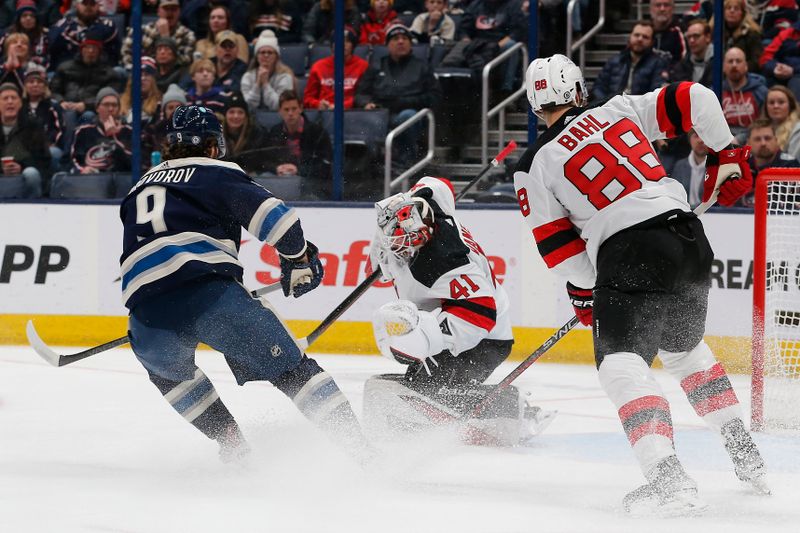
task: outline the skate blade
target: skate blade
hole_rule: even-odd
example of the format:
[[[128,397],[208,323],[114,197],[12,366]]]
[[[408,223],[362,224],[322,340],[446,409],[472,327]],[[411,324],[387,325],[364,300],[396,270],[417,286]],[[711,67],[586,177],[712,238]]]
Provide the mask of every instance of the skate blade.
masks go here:
[[[754,489],[757,494],[766,496],[771,495],[771,490],[765,480],[763,474],[754,478],[747,480],[746,483],[750,485]]]
[[[638,518],[651,517],[669,518],[674,517],[686,517],[702,515],[708,508],[708,504],[695,495],[691,494],[676,494],[670,500],[665,501],[653,490],[645,486],[637,490],[636,499],[626,497],[623,501],[623,508],[629,516]]]

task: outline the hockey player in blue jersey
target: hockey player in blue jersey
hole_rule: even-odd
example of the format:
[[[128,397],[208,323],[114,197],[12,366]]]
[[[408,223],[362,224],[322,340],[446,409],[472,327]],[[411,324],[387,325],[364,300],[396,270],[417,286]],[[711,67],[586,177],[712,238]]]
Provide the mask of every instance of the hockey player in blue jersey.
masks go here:
[[[220,446],[220,456],[225,462],[245,455],[249,450],[238,424],[194,359],[196,347],[200,341],[222,352],[239,385],[256,380],[268,380],[293,400],[300,411],[343,445],[351,448],[363,446],[360,429],[349,403],[329,374],[303,353],[290,332],[266,301],[251,297],[241,283],[243,268],[237,257],[242,227],[279,251],[284,295],[298,297],[318,287],[324,273],[316,246],[306,240],[296,211],[249,178],[237,164],[220,161],[226,151],[221,125],[211,110],[196,105],[177,108],[168,126],[163,162],[146,173],[123,199],[120,213],[125,232],[121,261],[123,301],[130,310],[129,335],[134,352],[163,396],[180,415]]]

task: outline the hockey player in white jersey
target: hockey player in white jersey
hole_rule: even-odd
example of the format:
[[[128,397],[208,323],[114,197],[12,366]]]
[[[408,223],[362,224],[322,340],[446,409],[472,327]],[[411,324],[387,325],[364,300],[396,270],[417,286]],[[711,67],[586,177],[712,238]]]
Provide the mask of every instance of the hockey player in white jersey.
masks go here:
[[[384,279],[392,279],[399,299],[377,309],[373,322],[376,341],[383,355],[408,366],[405,375],[384,375],[370,380],[366,386],[365,425],[386,422],[387,417],[408,427],[424,425],[432,420],[445,421],[458,417],[484,396],[490,387],[482,385],[497,366],[509,356],[513,343],[507,293],[495,278],[488,260],[470,232],[455,216],[455,200],[451,183],[443,178],[424,177],[407,193],[399,193],[376,203],[378,228],[371,252],[374,268],[380,268]],[[511,387],[477,424],[481,431],[472,433],[467,440],[487,444],[514,445],[543,429],[553,415],[526,403],[517,388]]]
[[[705,508],[695,484],[676,457],[669,404],[649,368],[657,354],[668,372],[678,379],[697,414],[722,437],[740,479],[751,483],[759,492],[768,493],[764,463],[743,421],[742,411],[724,369],[703,340],[713,253],[699,219],[690,210],[683,186],[666,175],[650,142],[676,136],[693,128],[710,149],[703,201],[708,205],[718,196],[721,203],[730,204],[753,183],[747,164],[748,147],[736,148],[715,93],[694,82],[675,83],[641,96],[619,95],[595,107],[583,107],[587,95],[580,69],[562,54],[534,60],[526,72],[527,97],[534,112],[547,123],[547,129],[521,159],[514,176],[519,206],[547,266],[568,278],[567,291],[580,321],[592,327],[600,384],[616,407],[624,429],[648,483],[624,497],[623,506],[629,512],[695,513]]]

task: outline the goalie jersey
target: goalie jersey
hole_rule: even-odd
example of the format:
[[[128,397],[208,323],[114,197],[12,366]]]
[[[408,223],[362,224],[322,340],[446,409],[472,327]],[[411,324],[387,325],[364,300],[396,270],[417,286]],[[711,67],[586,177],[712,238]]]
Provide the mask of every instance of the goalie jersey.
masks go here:
[[[708,147],[717,152],[728,146],[733,138],[714,93],[700,84],[684,82],[671,84],[642,96],[619,95],[597,106],[586,108],[571,108],[546,130],[522,157],[513,177],[521,212],[531,229],[539,251],[547,266],[565,276],[576,286],[590,288],[595,285],[597,252],[607,238],[624,229],[671,211],[690,211],[685,191],[681,184],[668,176],[659,161],[651,142],[658,139],[672,138],[694,128]]]
[[[209,275],[219,275],[241,280],[243,268],[238,259],[242,226],[261,241],[275,247],[285,257],[296,257],[305,253],[306,244],[296,211],[251,180],[237,164],[201,157],[192,157],[166,161],[148,171],[133,187],[121,204],[120,214],[124,227],[123,253],[120,259],[121,265],[123,302],[130,309],[149,295],[170,290],[193,279]]]
[[[399,298],[413,302],[420,309],[438,314],[437,319],[451,353],[457,355],[476,346],[483,339],[509,340],[513,338],[509,313],[509,301],[505,291],[495,278],[490,264],[483,251],[471,234],[455,217],[455,202],[452,186],[444,180],[425,176],[411,189],[410,194],[425,199],[433,210],[435,223],[432,241],[421,248],[409,264],[405,261],[390,261],[388,267]]]

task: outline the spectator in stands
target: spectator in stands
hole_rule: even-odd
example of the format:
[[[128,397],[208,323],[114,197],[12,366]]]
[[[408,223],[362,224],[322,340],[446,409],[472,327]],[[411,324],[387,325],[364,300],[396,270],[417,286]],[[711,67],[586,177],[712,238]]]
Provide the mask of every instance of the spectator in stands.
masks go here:
[[[725,53],[723,61],[723,72],[724,76],[722,92],[722,108],[731,131],[740,144],[744,143],[749,126],[757,117],[766,97],[767,87],[764,78],[758,74],[748,73],[744,51],[736,47],[732,47]]]
[[[248,106],[241,92],[235,90],[227,98],[223,123],[223,130],[227,151],[226,159],[238,163],[249,175],[255,175],[266,170],[265,163],[270,157],[265,155],[266,139],[266,133],[258,124],[249,112]]]
[[[761,117],[770,120],[775,131],[778,144],[781,150],[796,158],[800,155],[800,110],[794,94],[787,88],[781,85],[775,85],[768,90]]]
[[[169,85],[179,83],[186,72],[186,68],[178,65],[178,51],[177,44],[171,37],[157,39],[155,43],[155,60],[157,68],[156,79],[156,83],[158,87],[162,92],[166,90]]]
[[[592,91],[592,97],[594,101],[600,101],[621,93],[639,95],[652,91],[666,83],[668,76],[668,59],[664,53],[652,49],[653,37],[653,25],[648,21],[639,21],[634,26],[629,37],[628,46],[617,55],[609,59],[603,67],[594,84]]]
[[[24,194],[26,198],[36,198],[42,196],[43,177],[49,173],[50,159],[44,128],[39,121],[22,111],[23,102],[20,90],[15,84],[5,83],[0,86],[0,121],[3,125],[0,129],[0,156],[2,156],[2,174],[6,176],[22,175],[24,180]]]
[[[330,190],[332,150],[331,138],[323,127],[305,118],[299,96],[293,91],[286,91],[280,95],[279,112],[283,122],[272,127],[267,134],[266,145],[272,147],[285,147],[283,158],[277,161],[274,167],[269,169],[275,174],[288,176],[295,175],[307,178],[303,184],[303,197],[329,198]]]
[[[709,150],[697,133],[692,129],[687,133],[688,141],[691,147],[691,152],[687,157],[676,162],[670,176],[680,182],[683,186],[687,193],[687,198],[691,208],[693,209],[701,203],[705,176],[706,158]]]
[[[141,123],[144,125],[158,118],[162,101],[162,94],[156,83],[156,78],[157,70],[155,61],[152,57],[142,57],[141,68]],[[127,124],[133,124],[132,105],[132,81],[129,77],[125,90],[121,98],[121,115]]]
[[[309,13],[305,16],[303,24],[303,38],[305,42],[312,43],[319,45],[329,45],[332,41],[332,36],[334,29],[334,0],[320,0],[311,9]],[[361,20],[361,16],[359,10],[356,6],[355,0],[345,0],[345,25],[350,27],[359,35]]]
[[[319,60],[312,65],[309,73],[303,99],[303,106],[308,109],[320,109],[325,110],[334,108],[334,56],[332,55]],[[368,67],[367,61],[353,54],[358,38],[353,28],[348,27],[345,31],[344,54],[344,108],[349,109],[353,107],[356,85]]]
[[[7,36],[4,41],[3,52],[3,63],[0,67],[0,84],[8,82],[16,84],[22,91],[24,75],[27,69],[36,65],[30,61],[29,52],[29,40],[26,34],[22,33],[15,33]]]
[[[359,44],[372,45],[380,45],[384,43],[386,39],[386,31],[389,26],[396,22],[397,12],[392,9],[393,4],[393,0],[371,0],[370,7],[365,16],[360,28],[360,33]]]
[[[110,87],[103,87],[96,95],[96,117],[93,123],[82,125],[76,130],[71,150],[73,173],[85,174],[107,172],[129,172],[131,168],[131,150],[132,128],[122,122],[120,114],[120,97],[118,92]]]
[[[674,15],[674,0],[651,0],[649,5],[650,15],[653,26],[654,33],[653,38],[653,48],[670,54],[670,64],[674,64],[684,59],[686,54],[687,46],[680,25],[680,17]]]
[[[142,54],[151,57],[155,56],[155,48],[159,39],[172,38],[177,46],[177,66],[187,66],[191,64],[196,41],[194,33],[187,27],[181,24],[179,20],[180,12],[180,0],[159,0],[158,9],[158,19],[142,26]],[[129,28],[122,48],[123,61],[126,69],[130,70],[132,66],[132,47],[133,43],[132,28]]]
[[[213,54],[214,43],[213,39],[216,33],[224,29],[230,29],[243,37],[246,43],[249,37],[248,21],[246,14],[249,10],[250,0],[186,0],[182,5],[180,15],[181,23],[191,29],[197,38],[202,38],[211,46],[209,51]],[[221,6],[227,12],[223,14],[218,13],[214,14],[215,19],[212,21],[212,12]],[[224,17],[227,21],[224,25],[220,26],[216,17]],[[241,57],[245,61],[249,61],[249,57]],[[232,18],[230,13],[236,13],[236,17]]]
[[[768,119],[758,119],[752,123],[747,142],[751,147],[752,151],[750,162],[753,178],[755,184],[758,173],[764,169],[773,167],[782,168],[799,168],[800,164],[796,158],[780,150],[776,134],[772,122]],[[754,208],[754,191],[752,190],[740,198],[735,205],[739,207]]]
[[[46,28],[56,23],[62,16],[60,10],[62,2],[50,0],[34,0],[33,3],[38,16],[37,17],[44,27]],[[28,0],[5,0],[0,3],[0,28],[5,28],[13,24],[16,18],[17,12],[21,5],[26,5]]]
[[[7,28],[0,39],[0,48],[3,48],[5,39],[10,35],[16,33],[22,33],[28,36],[30,51],[30,61],[46,68],[48,68],[50,59],[49,54],[49,41],[46,28],[40,23],[37,17],[37,8],[35,0],[18,0],[17,4],[17,8],[13,24]]]
[[[74,3],[75,13],[66,15],[50,28],[48,36],[50,44],[50,69],[56,69],[63,62],[71,60],[75,57],[87,31],[91,30],[93,39],[101,43],[101,49],[108,63],[112,65],[118,64],[120,57],[118,34],[119,30],[111,19],[101,18],[99,6],[97,0],[76,0]]]
[[[758,2],[749,2],[747,7],[754,20],[762,29],[762,37],[770,41],[781,31],[788,28],[798,20],[798,8],[796,0],[762,0]],[[684,20],[689,21],[698,17],[710,21],[713,16],[713,4],[712,0],[697,1],[692,8],[684,15]]]
[[[759,72],[759,60],[763,47],[761,42],[762,36],[760,27],[747,11],[745,0],[724,0],[724,18],[723,35],[724,49],[728,50],[732,47],[737,47],[744,51],[748,66],[749,72]],[[711,24],[713,30],[714,24],[713,18]]]
[[[47,85],[46,72],[42,66],[36,65],[27,70],[25,74],[23,108],[29,116],[39,121],[43,126],[47,139],[52,162],[51,171],[57,171],[65,149],[63,131],[63,113],[60,105],[50,97],[50,91]]]
[[[247,64],[238,57],[238,47],[237,34],[228,30],[223,30],[217,34],[216,40],[217,42],[216,55],[210,60],[216,65],[217,75],[214,84],[220,87],[222,91],[227,92],[236,91],[240,91],[241,80],[247,69]]]
[[[442,66],[467,66],[478,71],[495,56],[518,43],[527,41],[527,19],[522,14],[520,4],[514,0],[473,0],[462,16],[457,33],[461,36],[461,40],[448,54],[442,62]],[[515,87],[515,82],[519,69],[520,54],[513,54],[505,63],[501,90],[506,93],[511,92]]]
[[[302,14],[295,2],[278,0],[252,0],[250,14],[250,35],[261,35],[264,30],[272,30],[280,44],[297,43],[302,41]]]
[[[189,73],[193,84],[187,89],[186,96],[189,104],[203,106],[221,114],[225,112],[225,97],[222,93],[221,87],[215,84],[217,73],[216,67],[212,61],[207,59],[199,59],[192,63]]]
[[[768,79],[775,80],[779,83],[787,85],[797,97],[800,93],[800,48],[797,43],[800,39],[800,21],[780,32],[765,49],[759,60],[763,73]]]
[[[704,19],[695,19],[689,23],[685,36],[689,50],[683,60],[672,67],[670,74],[670,81],[692,81],[700,83],[705,86],[710,86],[713,80],[713,56],[714,52],[710,25]]]
[[[455,39],[455,34],[456,28],[453,19],[446,13],[447,5],[447,0],[425,0],[426,13],[422,13],[416,16],[410,28],[417,41],[422,43],[439,44],[451,42]]]
[[[241,89],[245,99],[253,112],[259,109],[265,109],[274,111],[278,109],[280,95],[285,91],[294,89],[296,85],[292,70],[280,61],[280,47],[274,33],[270,30],[264,30],[259,37],[254,46],[254,56],[247,71],[242,78]]]
[[[237,47],[238,58],[243,61],[246,65],[249,60],[249,47],[247,42],[241,34],[232,31],[230,11],[225,5],[216,5],[211,8],[208,17],[208,33],[205,38],[197,40],[195,47],[195,53],[199,53],[202,58],[211,59],[216,56],[218,43],[216,40],[217,35],[223,31],[230,30]]]
[[[187,101],[185,93],[177,84],[171,84],[163,95],[160,113],[155,121],[151,121],[143,127],[142,134],[142,154],[146,155],[156,151],[160,152],[165,141],[167,126],[175,110],[182,105],[187,105]],[[150,169],[150,158],[146,157],[141,158],[143,170]]]
[[[111,86],[117,89],[121,89],[121,81],[110,64],[101,56],[102,42],[96,39],[92,32],[84,32],[83,37],[77,57],[59,65],[50,83],[50,87],[54,98],[59,101],[65,113],[65,124],[68,129],[73,128],[77,123],[77,118],[87,112],[94,111],[96,95],[99,89],[105,86]],[[91,115],[86,115],[85,120],[91,119]]]
[[[412,55],[410,30],[401,24],[396,24],[387,29],[386,42],[389,53],[376,65],[370,66],[364,74],[356,87],[355,106],[370,109],[382,106],[390,110],[390,126],[393,128],[406,121],[423,108],[437,108],[441,101],[442,95],[440,87],[428,63]],[[397,139],[401,163],[406,164],[416,157],[416,141],[422,134],[423,122],[418,122]]]

